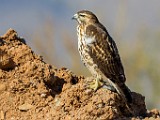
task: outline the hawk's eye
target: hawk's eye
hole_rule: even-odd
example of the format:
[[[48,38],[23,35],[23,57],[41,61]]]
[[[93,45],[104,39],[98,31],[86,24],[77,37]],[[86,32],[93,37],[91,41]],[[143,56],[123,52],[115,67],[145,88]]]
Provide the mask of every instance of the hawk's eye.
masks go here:
[[[85,15],[84,14],[80,14],[81,17],[85,17]]]

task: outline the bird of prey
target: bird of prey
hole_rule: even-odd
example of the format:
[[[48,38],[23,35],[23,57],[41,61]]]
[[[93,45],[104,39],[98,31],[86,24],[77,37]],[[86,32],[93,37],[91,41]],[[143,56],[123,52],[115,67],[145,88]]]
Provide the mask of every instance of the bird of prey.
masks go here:
[[[124,69],[122,64],[118,50],[114,40],[112,38],[107,31],[105,27],[101,24],[96,16],[92,12],[85,10],[81,10],[74,15],[72,19],[75,19],[78,23],[77,29],[78,41],[78,50],[80,54],[81,59],[85,66],[88,68],[95,80],[91,86],[89,86],[95,90],[104,85],[106,85],[113,86],[109,88],[109,89],[113,87],[121,97],[123,97],[126,101],[130,103],[132,102],[132,99],[129,88],[125,85],[126,78],[124,73]]]

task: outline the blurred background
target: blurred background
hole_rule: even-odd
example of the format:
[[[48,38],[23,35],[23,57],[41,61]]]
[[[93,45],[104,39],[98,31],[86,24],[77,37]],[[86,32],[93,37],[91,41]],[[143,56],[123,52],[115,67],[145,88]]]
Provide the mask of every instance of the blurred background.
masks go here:
[[[82,0],[39,0],[0,0],[0,35],[3,35],[10,27],[16,30],[20,36],[25,38],[27,43],[32,49],[36,53],[41,55],[47,63],[48,63],[59,68],[64,66],[68,68],[76,74],[79,75],[90,76],[90,74],[86,68],[85,68],[80,60],[79,54],[77,48],[77,40],[76,29],[77,23],[70,18],[78,11],[84,9],[90,10],[96,14],[103,25],[105,25],[108,31],[113,38],[116,42],[123,62],[127,79],[127,84],[131,90],[140,93],[146,97],[147,108],[150,109],[156,108],[160,109],[160,52],[160,1],[158,0],[147,1],[145,0],[102,0],[94,0],[90,1]]]

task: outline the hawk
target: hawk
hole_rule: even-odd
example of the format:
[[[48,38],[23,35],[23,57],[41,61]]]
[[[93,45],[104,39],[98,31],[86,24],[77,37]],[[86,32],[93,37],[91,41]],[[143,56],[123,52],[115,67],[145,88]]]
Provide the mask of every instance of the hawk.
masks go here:
[[[99,21],[97,17],[91,12],[86,10],[83,10],[78,12],[74,15],[72,19],[75,19],[78,23],[77,29],[78,41],[78,48],[81,58],[82,61],[87,68],[88,68],[92,75],[95,79],[94,84],[90,86],[95,90],[104,85],[109,85],[108,89],[114,88],[120,96],[124,98],[127,102],[131,103],[132,99],[129,88],[125,85],[126,78],[125,77],[124,70],[119,54],[116,44],[105,28]]]

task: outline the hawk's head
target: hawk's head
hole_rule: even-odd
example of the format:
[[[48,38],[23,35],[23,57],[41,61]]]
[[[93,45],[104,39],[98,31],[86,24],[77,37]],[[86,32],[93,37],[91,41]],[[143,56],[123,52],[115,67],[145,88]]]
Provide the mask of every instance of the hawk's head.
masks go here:
[[[86,10],[83,10],[78,12],[71,18],[77,20],[78,23],[80,24],[93,23],[97,23],[98,22],[98,18],[91,12]]]

